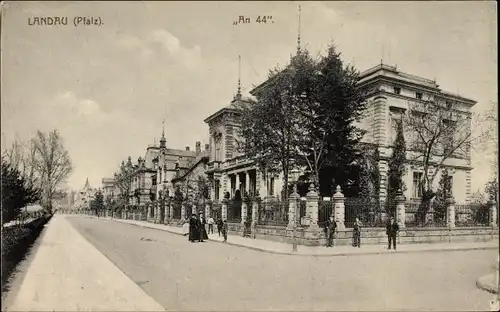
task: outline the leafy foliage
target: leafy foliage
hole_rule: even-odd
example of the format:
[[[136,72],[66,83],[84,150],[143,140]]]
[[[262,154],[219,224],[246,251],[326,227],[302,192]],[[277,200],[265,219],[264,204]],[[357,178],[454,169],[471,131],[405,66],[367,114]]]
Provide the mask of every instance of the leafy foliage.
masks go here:
[[[40,191],[32,186],[27,185],[25,179],[17,168],[13,167],[7,160],[5,157],[2,157],[1,163],[2,177],[1,190],[2,188],[2,225],[16,219],[21,213],[21,209],[27,205],[35,202],[40,199]]]
[[[445,168],[442,172],[442,174],[439,182],[439,186],[435,197],[433,202],[434,212],[435,219],[440,220],[445,220],[446,216],[446,200],[452,196],[452,176],[449,175],[448,169]]]
[[[104,197],[101,191],[100,190],[95,193],[94,199],[91,200],[90,205],[90,209],[91,209],[97,212],[98,211],[103,211],[104,209]]]
[[[393,145],[393,151],[388,165],[389,165],[388,177],[387,204],[388,212],[393,216],[395,212],[395,199],[399,190],[401,190],[404,194],[405,189],[405,185],[403,179],[405,173],[406,153],[406,143],[405,141],[402,122],[398,122],[397,127],[397,133],[396,138]]]
[[[135,169],[132,164],[131,157],[129,156],[126,163],[122,161],[118,171],[114,175],[114,179],[116,187],[118,187],[119,191],[120,203],[125,206],[128,206],[130,197],[129,193],[130,193],[132,185],[133,173]]]
[[[306,168],[311,181],[320,187],[320,193],[331,194],[334,184],[347,184],[353,173],[353,165],[360,156],[356,148],[364,132],[354,126],[354,121],[359,118],[365,106],[361,91],[357,88],[358,72],[351,66],[344,66],[339,54],[335,50],[334,46],[329,46],[326,56],[314,60],[307,51],[302,51],[293,57],[289,65],[283,71],[278,68],[271,71],[265,86],[256,95],[258,101],[242,108],[242,118],[241,135],[244,139],[243,150],[249,157],[253,157],[264,172],[273,174],[279,172],[284,174],[284,196],[288,196],[288,172],[294,167]]]

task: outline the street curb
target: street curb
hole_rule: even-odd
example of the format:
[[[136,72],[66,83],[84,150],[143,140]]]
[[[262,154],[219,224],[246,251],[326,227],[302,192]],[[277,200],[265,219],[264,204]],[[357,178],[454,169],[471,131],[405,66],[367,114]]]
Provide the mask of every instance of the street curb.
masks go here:
[[[230,242],[225,242],[209,238],[208,241],[213,242],[230,245],[257,251],[262,252],[273,254],[294,256],[313,257],[336,257],[341,256],[384,255],[398,254],[419,253],[442,252],[470,251],[473,250],[494,250],[498,249],[498,246],[476,247],[468,247],[444,249],[411,250],[395,251],[397,252],[385,250],[376,251],[352,253],[346,252],[334,254],[301,254],[292,252],[288,252],[274,251],[262,248],[251,246],[247,246],[234,243]],[[137,226],[166,232],[182,236],[186,235],[176,232],[172,231],[167,228],[163,229],[152,227],[145,225],[120,221],[122,219],[117,219],[105,218],[108,220]]]
[[[498,294],[498,288],[494,285],[496,278],[496,273],[492,273],[481,277],[476,281],[476,286],[480,289],[488,292],[494,294]]]

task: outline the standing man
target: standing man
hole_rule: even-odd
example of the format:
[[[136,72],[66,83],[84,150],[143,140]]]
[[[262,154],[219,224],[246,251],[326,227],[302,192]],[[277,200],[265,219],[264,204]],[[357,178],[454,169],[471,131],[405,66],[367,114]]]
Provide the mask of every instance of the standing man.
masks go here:
[[[217,221],[217,227],[219,236],[220,238],[221,234],[223,226],[223,222],[221,218],[219,217]]]
[[[325,225],[325,229],[327,241],[327,246],[325,247],[333,247],[333,242],[336,231],[337,225],[335,221],[333,216],[330,216],[329,221],[328,219]]]
[[[224,220],[223,222],[222,231],[224,239],[223,243],[227,243],[228,226],[227,221],[227,220]]]
[[[208,232],[209,234],[213,234],[214,230],[213,229],[215,221],[214,220],[212,216],[210,216],[210,218],[208,220]]]
[[[360,243],[361,229],[362,223],[358,220],[360,219],[356,218],[353,228],[353,247],[357,247],[360,248]]]
[[[396,237],[398,233],[399,229],[399,225],[397,223],[394,218],[391,218],[386,227],[386,233],[388,237],[388,248],[390,251],[391,247],[391,240],[393,244],[393,249],[396,250]]]

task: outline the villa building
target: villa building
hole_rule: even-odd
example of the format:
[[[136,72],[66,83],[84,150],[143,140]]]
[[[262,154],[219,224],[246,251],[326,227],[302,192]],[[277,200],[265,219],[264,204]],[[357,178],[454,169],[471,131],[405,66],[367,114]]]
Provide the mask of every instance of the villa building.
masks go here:
[[[380,199],[385,200],[387,193],[386,179],[388,170],[388,161],[392,152],[392,145],[396,136],[396,122],[412,101],[424,101],[432,99],[439,101],[453,102],[463,113],[468,114],[475,101],[441,90],[435,81],[400,72],[396,67],[380,64],[361,73],[359,81],[360,88],[368,91],[366,97],[367,107],[364,116],[357,126],[367,131],[361,142],[375,144],[380,152],[379,170],[381,176]],[[204,120],[209,125],[210,149],[206,173],[211,183],[211,198],[215,201],[219,201],[223,198],[241,198],[245,193],[252,194],[258,193],[262,199],[268,201],[279,200],[283,184],[283,175],[266,176],[258,170],[253,161],[249,159],[237,149],[241,140],[238,136],[239,122],[239,106],[249,102],[238,92],[232,102]],[[468,202],[471,194],[471,164],[470,153],[465,157],[450,157],[444,162],[453,180],[453,193],[457,202],[463,203]],[[421,196],[420,184],[423,176],[422,169],[408,164],[404,179],[406,190],[405,197],[417,202]],[[265,87],[266,81],[252,90],[250,94],[255,95]],[[437,186],[440,176],[438,174],[434,182]],[[408,158],[413,155],[413,151],[408,151]]]
[[[82,190],[79,191],[76,195],[74,206],[77,209],[90,209],[90,203],[94,198],[95,194],[97,190],[91,187],[87,178],[84,186]]]
[[[435,81],[408,74],[400,71],[394,66],[380,64],[360,73],[359,87],[366,91],[367,106],[365,116],[358,126],[368,131],[362,141],[378,145],[380,155],[379,167],[381,179],[380,199],[385,199],[387,195],[387,187],[386,180],[388,169],[388,161],[392,153],[392,145],[396,137],[397,129],[397,123],[413,103],[423,103],[430,101],[451,105],[462,114],[471,115],[471,108],[475,105],[476,101],[441,90]],[[453,154],[443,162],[452,178],[452,193],[457,203],[468,203],[471,195],[471,166],[470,149],[463,155],[457,155]],[[405,198],[418,202],[422,195],[420,186],[423,176],[422,166],[411,166],[408,163],[403,180],[406,186]],[[416,155],[411,149],[412,134],[405,130],[405,138],[407,145],[407,159],[414,159]],[[438,172],[433,186],[437,187],[440,177]],[[432,175],[435,168],[431,167],[428,172]],[[438,155],[434,155],[438,163]],[[461,129],[466,132],[471,129]]]

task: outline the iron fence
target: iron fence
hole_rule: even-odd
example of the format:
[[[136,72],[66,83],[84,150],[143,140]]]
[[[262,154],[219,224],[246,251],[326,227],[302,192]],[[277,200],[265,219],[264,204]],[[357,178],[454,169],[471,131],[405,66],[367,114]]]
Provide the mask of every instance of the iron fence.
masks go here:
[[[384,212],[383,205],[376,200],[367,198],[360,198],[346,197],[344,202],[345,216],[345,226],[348,228],[352,228],[357,217],[361,223],[363,227],[385,227],[386,222],[383,217]]]
[[[212,203],[211,208],[211,215],[214,219],[215,220],[221,219],[222,217],[222,204],[220,203]]]
[[[318,204],[318,226],[320,227],[324,227],[332,214],[333,216],[335,212],[334,206],[334,202],[332,201],[322,201],[320,200]]]
[[[455,205],[455,225],[458,227],[466,227],[485,226],[489,226],[489,218],[490,218],[488,206],[486,204],[478,203],[473,203],[475,204]]]
[[[270,202],[262,202],[259,206],[259,213],[258,224],[261,225],[288,226],[288,201],[282,202],[284,201],[272,201]]]

